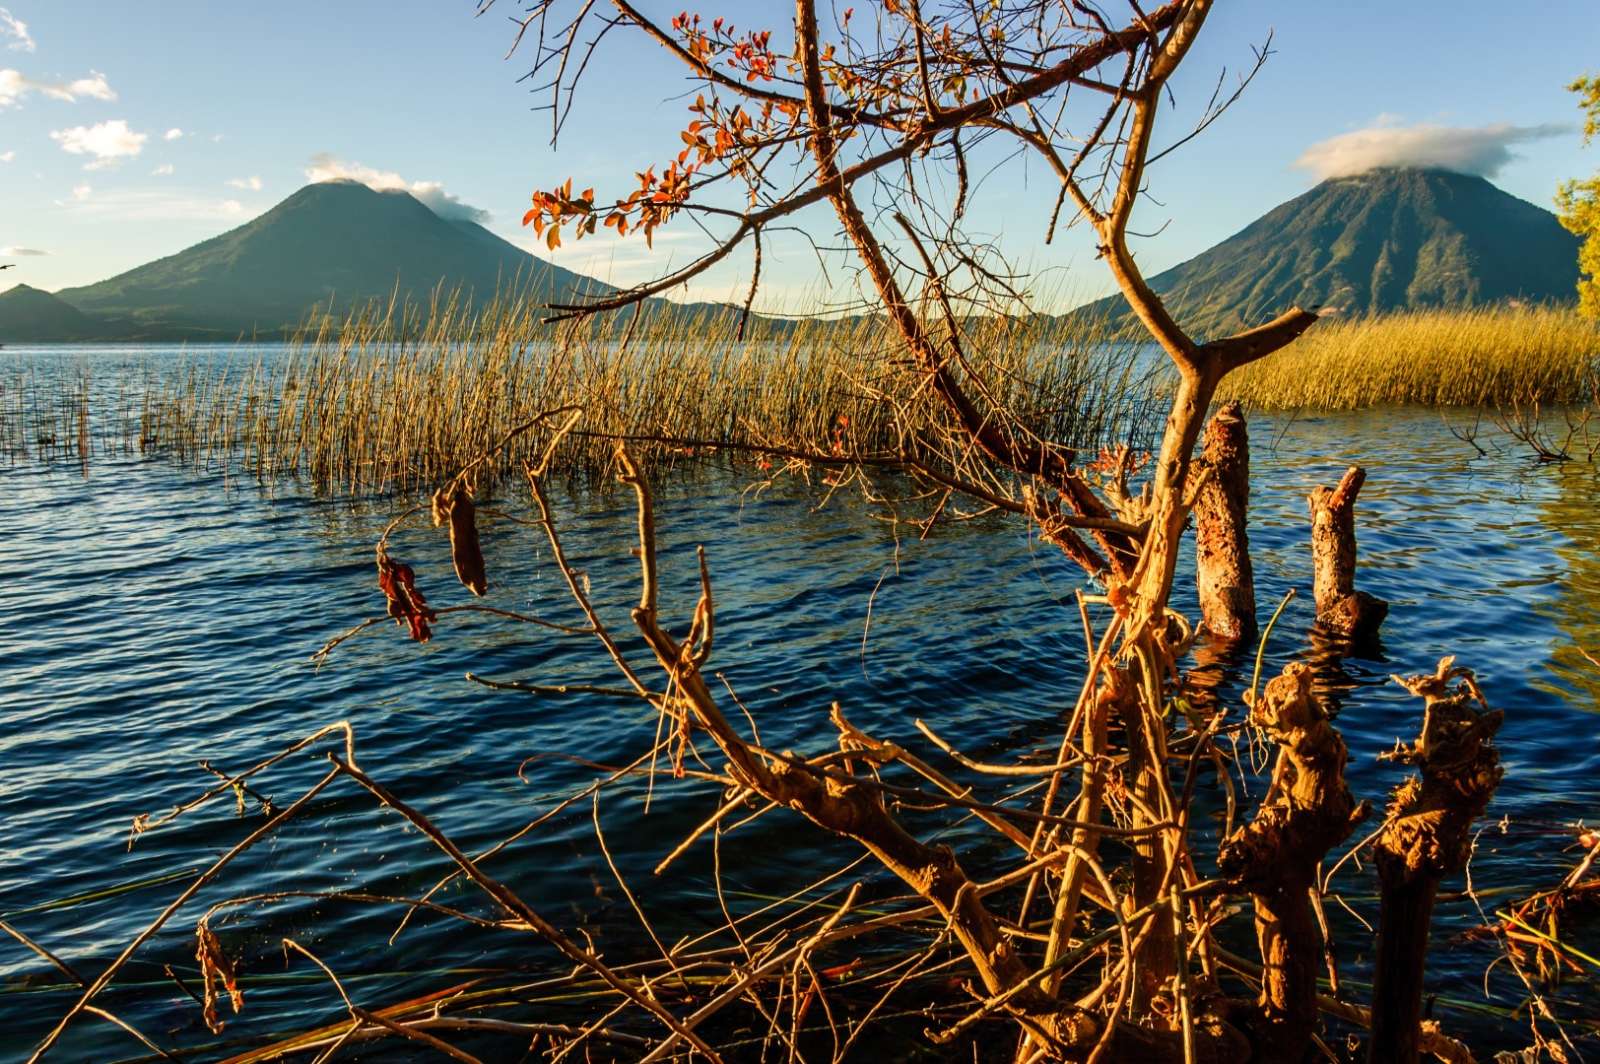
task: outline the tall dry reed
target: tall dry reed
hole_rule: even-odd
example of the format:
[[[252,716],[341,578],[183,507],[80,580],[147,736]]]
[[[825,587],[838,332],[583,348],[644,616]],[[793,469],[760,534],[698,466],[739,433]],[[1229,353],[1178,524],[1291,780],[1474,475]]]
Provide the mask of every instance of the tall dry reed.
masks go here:
[[[1600,368],[1600,326],[1567,309],[1502,307],[1467,310],[1435,310],[1360,319],[1324,319],[1286,350],[1233,374],[1221,389],[1225,398],[1237,398],[1259,409],[1341,410],[1383,405],[1470,406],[1508,406],[1521,403],[1562,404],[1595,398]]]
[[[754,446],[857,453],[894,451],[919,429],[920,381],[885,356],[894,349],[883,320],[752,322],[746,339],[738,339],[738,314],[653,314],[636,326],[627,314],[565,330],[539,324],[540,308],[525,301],[496,300],[478,309],[457,296],[442,296],[430,306],[382,306],[307,327],[281,351],[185,362],[145,371],[133,415],[99,423],[100,434],[136,444],[142,452],[204,464],[268,482],[294,478],[329,493],[409,492],[432,486],[542,411],[581,406],[582,419],[553,472],[577,476],[601,475],[610,467],[616,436],[627,436],[656,461],[701,458],[712,451],[762,461]],[[1162,387],[1138,348],[1115,343],[1093,326],[999,318],[967,322],[963,350],[996,406],[1018,411],[1030,429],[1085,448],[1122,440],[1149,422],[1146,407]],[[552,426],[514,438],[481,473],[489,480],[539,453]],[[76,406],[41,398],[36,380],[9,423],[8,443],[27,434],[28,404],[61,407],[64,423]],[[64,379],[54,383],[57,399],[77,386]]]

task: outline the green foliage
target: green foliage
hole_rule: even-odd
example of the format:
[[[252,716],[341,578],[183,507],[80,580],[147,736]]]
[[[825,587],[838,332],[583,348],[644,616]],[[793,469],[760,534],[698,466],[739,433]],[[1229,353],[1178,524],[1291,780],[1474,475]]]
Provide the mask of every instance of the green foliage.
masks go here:
[[[1579,267],[1583,275],[1578,284],[1580,313],[1600,320],[1600,175],[1585,180],[1574,180],[1562,185],[1557,197],[1560,220],[1564,226],[1583,240],[1579,255]]]
[[[1583,276],[1578,283],[1580,313],[1600,320],[1600,172],[1591,178],[1567,182],[1559,190],[1557,200],[1560,222],[1583,241],[1579,255],[1579,267]],[[1584,142],[1587,146],[1600,131],[1600,75],[1576,79],[1568,88],[1580,96],[1580,107],[1584,114]]]
[[[1600,75],[1588,77],[1579,77],[1567,87],[1580,96],[1580,108],[1584,113],[1585,118],[1584,131],[1584,142],[1586,146],[1600,131]]]

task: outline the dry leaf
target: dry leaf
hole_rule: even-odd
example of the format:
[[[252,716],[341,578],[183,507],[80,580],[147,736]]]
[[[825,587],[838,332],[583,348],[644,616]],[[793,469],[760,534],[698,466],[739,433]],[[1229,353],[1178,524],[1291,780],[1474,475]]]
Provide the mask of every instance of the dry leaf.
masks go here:
[[[220,942],[207,924],[202,921],[196,927],[197,947],[196,952],[203,989],[203,1014],[206,1025],[213,1034],[219,1034],[225,1029],[216,1009],[217,987],[219,982],[228,995],[235,1016],[242,1010],[242,993],[237,983],[235,969],[223,951]]]
[[[459,581],[475,595],[482,596],[487,589],[485,564],[476,528],[475,507],[468,489],[459,479],[437,490],[432,499],[432,511],[435,524],[449,523],[452,561]]]

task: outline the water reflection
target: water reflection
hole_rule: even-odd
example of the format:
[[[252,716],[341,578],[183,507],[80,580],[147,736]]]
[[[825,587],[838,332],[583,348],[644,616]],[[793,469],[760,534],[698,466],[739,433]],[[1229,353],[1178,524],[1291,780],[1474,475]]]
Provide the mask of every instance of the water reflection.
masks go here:
[[[1570,463],[1551,470],[1546,474],[1557,489],[1540,504],[1541,522],[1561,533],[1565,541],[1552,547],[1564,564],[1565,573],[1535,608],[1555,623],[1567,638],[1554,644],[1546,667],[1554,681],[1542,685],[1548,691],[1592,712],[1600,712],[1600,660],[1600,613],[1600,468]]]

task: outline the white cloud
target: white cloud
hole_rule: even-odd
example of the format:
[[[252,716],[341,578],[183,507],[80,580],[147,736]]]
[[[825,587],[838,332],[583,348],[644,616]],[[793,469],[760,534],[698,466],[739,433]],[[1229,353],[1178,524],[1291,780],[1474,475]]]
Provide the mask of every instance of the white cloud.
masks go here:
[[[7,257],[40,257],[49,255],[49,251],[25,247],[9,246],[0,248],[0,256]]]
[[[76,186],[72,189],[72,196],[75,201],[82,202],[87,201],[91,198],[93,191],[92,186],[84,184]]]
[[[9,163],[15,160],[16,156],[15,150],[9,150],[3,153],[0,153],[0,163]]]
[[[10,50],[32,53],[36,50],[36,44],[29,33],[28,25],[15,17],[8,9],[0,7],[0,39],[9,38],[6,46]]]
[[[441,183],[433,181],[407,182],[398,172],[382,171],[357,163],[340,160],[327,153],[319,153],[313,157],[304,174],[311,183],[346,180],[358,182],[379,191],[407,191],[440,217],[451,220],[463,220],[483,224],[490,220],[489,212],[463,202],[456,196],[446,191]]]
[[[37,81],[24,76],[17,69],[0,69],[0,108],[16,105],[30,94],[36,92],[49,98],[67,102],[74,102],[82,98],[110,101],[116,100],[117,96],[102,73],[91,71],[89,76],[65,83]]]
[[[149,135],[132,131],[123,119],[100,122],[93,126],[79,126],[50,132],[50,136],[69,154],[95,156],[85,169],[99,169],[116,165],[120,159],[139,155]]]
[[[1383,115],[1374,126],[1339,135],[1317,143],[1306,149],[1293,165],[1310,171],[1320,179],[1357,174],[1379,167],[1430,167],[1491,178],[1515,158],[1512,145],[1564,134],[1570,130],[1564,125],[1521,126],[1498,124],[1479,127],[1454,127],[1426,124],[1403,126],[1395,124],[1394,116]]]
[[[185,135],[182,129],[174,127],[165,132],[163,139],[170,142],[180,139]]]
[[[247,178],[237,178],[228,180],[226,183],[229,187],[250,191],[260,191],[263,186],[263,182],[259,176],[251,176]]]
[[[254,213],[237,199],[215,199],[177,190],[159,189],[117,190],[76,198],[76,202],[60,204],[75,215],[86,218],[128,220],[187,222],[220,222],[237,225]]]
[[[175,171],[174,164],[162,164],[154,168],[151,172],[151,176],[156,176],[161,177],[174,175]]]
[[[103,74],[91,70],[90,76],[73,81],[63,86],[47,86],[40,89],[45,95],[68,102],[72,102],[81,97],[85,97],[103,101],[115,101],[118,95],[112,90]]]

